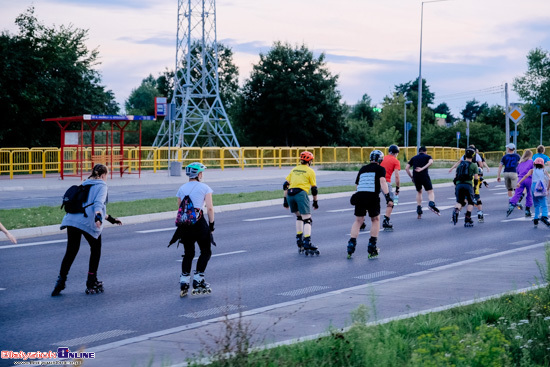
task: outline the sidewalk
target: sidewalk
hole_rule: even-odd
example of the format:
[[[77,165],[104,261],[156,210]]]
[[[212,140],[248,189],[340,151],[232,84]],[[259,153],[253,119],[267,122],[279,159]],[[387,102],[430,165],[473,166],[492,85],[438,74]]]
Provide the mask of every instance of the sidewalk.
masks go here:
[[[350,313],[362,304],[368,306],[371,316],[375,311],[376,317],[370,321],[386,322],[396,318],[410,317],[422,313],[433,312],[478,301],[510,291],[523,291],[532,286],[540,275],[535,259],[544,264],[544,242],[534,245],[493,254],[390,279],[377,281],[346,289],[337,290],[314,296],[257,309],[243,311],[240,321],[254,330],[252,337],[255,346],[272,346],[317,338],[330,328],[343,328],[350,325]],[[213,319],[131,338],[95,347],[87,351],[96,353],[95,360],[86,360],[86,366],[145,366],[149,360],[153,361],[152,366],[185,366],[186,359],[198,356],[205,349],[205,345],[214,345],[211,335],[222,336],[228,323],[223,316]],[[239,314],[232,314],[227,317],[233,325],[239,321]]]

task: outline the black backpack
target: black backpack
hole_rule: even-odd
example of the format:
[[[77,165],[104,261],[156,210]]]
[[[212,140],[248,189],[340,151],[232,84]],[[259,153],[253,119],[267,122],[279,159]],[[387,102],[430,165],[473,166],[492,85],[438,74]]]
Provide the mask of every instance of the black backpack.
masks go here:
[[[93,204],[93,202],[87,205],[83,205],[88,201],[89,192],[92,185],[73,185],[66,191],[63,197],[63,201],[60,209],[65,208],[66,213],[74,214],[83,213],[86,218],[87,216],[85,209]]]
[[[466,161],[462,161],[457,168],[456,171],[455,183],[459,181],[464,182],[472,181],[473,177],[470,173],[470,166],[472,162]]]

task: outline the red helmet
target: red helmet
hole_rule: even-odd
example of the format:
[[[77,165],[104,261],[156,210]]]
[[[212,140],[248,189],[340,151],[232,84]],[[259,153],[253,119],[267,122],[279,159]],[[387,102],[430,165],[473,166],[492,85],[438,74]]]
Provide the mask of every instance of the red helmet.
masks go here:
[[[312,161],[314,159],[314,155],[310,152],[309,151],[305,151],[300,154],[300,160],[302,160],[308,162]]]

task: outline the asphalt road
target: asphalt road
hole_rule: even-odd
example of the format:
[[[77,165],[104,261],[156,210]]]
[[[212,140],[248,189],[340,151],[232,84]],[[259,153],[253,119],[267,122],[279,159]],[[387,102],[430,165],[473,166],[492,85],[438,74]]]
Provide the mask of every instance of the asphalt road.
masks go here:
[[[182,248],[165,248],[174,229],[172,220],[105,228],[99,277],[105,284],[105,294],[87,296],[84,292],[89,252],[85,240],[69,275],[67,286],[60,297],[50,297],[65,249],[65,234],[21,240],[18,246],[0,246],[0,313],[1,327],[0,344],[4,350],[47,351],[64,345],[76,349],[82,346],[91,347],[108,342],[205,320],[228,313],[271,305],[311,295],[418,272],[422,270],[544,241],[550,233],[546,228],[534,229],[519,210],[506,219],[507,198],[503,184],[493,184],[489,189],[483,188],[482,194],[487,221],[472,228],[463,228],[463,215],[457,227],[450,224],[451,208],[454,203],[454,186],[436,188],[436,202],[442,212],[441,218],[427,210],[420,221],[416,217],[415,191],[403,191],[392,218],[395,232],[381,232],[379,238],[380,258],[367,260],[368,229],[359,235],[357,252],[351,260],[346,259],[346,246],[354,217],[348,198],[320,200],[320,209],[313,213],[313,242],[320,248],[321,256],[311,258],[299,255],[295,243],[294,218],[281,206],[217,213],[215,237],[217,244],[205,275],[213,290],[211,295],[179,299],[179,281]]]

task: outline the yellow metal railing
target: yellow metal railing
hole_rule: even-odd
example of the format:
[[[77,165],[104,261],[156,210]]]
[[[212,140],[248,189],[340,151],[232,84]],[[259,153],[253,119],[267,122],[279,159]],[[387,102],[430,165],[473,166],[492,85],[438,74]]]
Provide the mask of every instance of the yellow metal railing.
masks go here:
[[[310,150],[315,156],[314,165],[339,164],[359,164],[367,161],[370,153],[373,149],[380,149],[384,154],[388,154],[388,147],[336,147],[304,146],[302,147],[234,147],[172,148],[141,147],[141,169],[155,171],[168,169],[170,161],[180,161],[184,166],[194,161],[198,161],[210,167],[231,168],[260,167],[258,168],[288,166],[297,164],[300,152],[304,150]],[[61,165],[61,148],[0,148],[0,174],[9,174],[10,178],[20,174],[41,174],[44,178],[47,173],[59,173]],[[81,151],[83,165],[82,169],[86,172],[91,169],[91,162],[108,161],[112,158],[113,162],[125,159],[127,172],[134,172],[138,170],[140,149],[136,148],[125,148],[123,157],[117,150],[112,152],[112,157],[108,157],[106,151],[96,148],[92,158],[90,147]],[[465,150],[449,147],[427,147],[427,153],[437,160],[457,161],[462,155]],[[74,149],[64,149],[64,172],[77,172],[77,158],[78,151]],[[505,152],[485,152],[483,157],[492,162],[498,162]],[[416,154],[416,147],[400,148],[400,157],[410,158]]]

